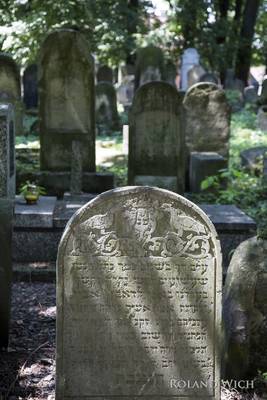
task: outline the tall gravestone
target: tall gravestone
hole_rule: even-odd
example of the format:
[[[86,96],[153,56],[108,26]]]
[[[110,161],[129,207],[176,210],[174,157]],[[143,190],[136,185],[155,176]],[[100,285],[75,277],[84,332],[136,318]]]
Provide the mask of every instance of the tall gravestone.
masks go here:
[[[23,74],[23,82],[24,94],[23,92],[24,103],[26,107],[26,109],[33,109],[37,108],[38,104],[38,89],[37,76],[37,72],[38,68],[36,64],[30,64],[25,70]]]
[[[228,155],[230,128],[230,122],[231,112],[224,91],[215,84],[206,82],[200,83],[193,85],[186,93],[183,104],[186,111],[185,116],[185,139],[188,153],[193,151],[202,152],[216,152],[225,157],[229,156]]]
[[[182,56],[181,71],[181,90],[185,92],[188,88],[188,71],[194,66],[199,64],[199,61],[200,57],[196,49],[194,48],[189,48],[184,51],[184,52]]]
[[[48,35],[42,46],[40,57],[39,74],[39,100],[40,122],[41,166],[42,171],[70,171],[71,165],[72,141],[76,140],[82,142],[82,165],[84,171],[95,171],[95,124],[94,62],[90,52],[89,45],[80,32],[68,29],[54,31]]]
[[[12,266],[12,256],[11,252],[12,236],[13,199],[15,195],[15,142],[14,119],[13,106],[10,104],[0,104],[0,255],[0,340],[0,348],[7,348],[8,344],[9,323],[10,315],[11,284]]]
[[[168,191],[147,187],[128,187],[107,192],[94,199],[77,212],[66,228],[59,247],[58,260],[57,301],[57,337],[56,400],[90,399],[147,398],[215,399],[220,400],[220,353],[221,305],[221,261],[220,248],[215,229],[203,211],[184,198]]]
[[[99,130],[103,130],[109,133],[113,130],[119,129],[119,119],[117,107],[117,98],[116,91],[114,87],[111,83],[102,81],[98,83],[95,90],[96,94],[96,123],[99,129]]]
[[[14,115],[13,106],[10,104],[5,104],[1,103],[0,106],[0,197],[14,198],[16,190],[16,182],[15,159],[15,138]]]
[[[175,191],[181,194],[184,192],[184,134],[182,120],[182,95],[171,85],[165,82],[150,82],[139,88],[135,95],[131,109],[129,125],[129,148],[128,181],[130,185],[147,185],[156,186]]]
[[[0,103],[10,103],[13,105],[15,113],[15,120],[16,134],[19,135],[23,134],[23,108],[21,100],[20,74],[19,68],[16,63],[10,55],[4,53],[0,53]]]
[[[113,81],[113,69],[106,65],[103,65],[98,68],[97,75],[97,82],[110,82],[112,85]]]
[[[139,49],[137,53],[136,63],[135,68],[135,90],[139,87],[148,82],[155,81],[159,81],[164,80],[164,67],[165,69],[164,60],[164,56],[162,50],[159,48],[151,45],[144,48]]]

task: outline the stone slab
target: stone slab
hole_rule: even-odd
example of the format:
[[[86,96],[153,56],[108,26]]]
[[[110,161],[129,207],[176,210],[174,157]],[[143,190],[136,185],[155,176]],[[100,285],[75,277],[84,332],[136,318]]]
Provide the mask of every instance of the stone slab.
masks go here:
[[[19,196],[16,196],[15,211],[15,220],[14,224],[16,228],[20,227],[25,228],[53,228],[53,214],[57,199],[56,197],[45,196],[41,196],[38,201],[36,205],[27,205],[23,197]]]
[[[147,187],[128,187],[107,192],[97,197],[77,212],[68,225],[63,235],[59,248],[57,268],[57,343],[56,382],[56,400],[65,400],[97,398],[104,400],[125,397],[145,399],[148,395],[152,398],[215,399],[220,399],[221,304],[221,255],[216,231],[206,215],[196,206],[184,198],[168,191]],[[181,379],[205,382],[205,387],[180,387],[173,384]]]
[[[35,179],[51,193],[51,194],[59,196],[63,196],[65,192],[70,189],[70,182],[71,176],[70,172],[58,172],[42,171],[35,174]],[[82,188],[84,192],[93,193],[100,193],[107,190],[114,188],[115,183],[114,178],[114,174],[110,173],[87,173],[83,172],[83,186]]]
[[[95,193],[88,193],[74,194],[67,192],[65,194],[64,192],[63,201],[65,201],[71,203],[84,204],[96,197],[98,195]]]
[[[209,217],[212,221],[215,227],[218,232],[222,231],[227,232],[243,231],[248,231],[255,232],[257,226],[254,220],[245,214],[245,213],[235,206],[231,205],[212,205],[200,204],[199,206]]]

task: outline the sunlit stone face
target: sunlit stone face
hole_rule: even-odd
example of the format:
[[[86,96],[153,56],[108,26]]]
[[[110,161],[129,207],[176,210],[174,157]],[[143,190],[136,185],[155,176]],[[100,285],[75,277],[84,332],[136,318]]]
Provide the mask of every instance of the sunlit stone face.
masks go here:
[[[58,263],[58,318],[57,341],[57,399],[100,398],[107,399],[115,396],[142,397],[149,395],[170,398],[182,396],[183,399],[219,399],[219,363],[218,348],[219,344],[221,276],[220,253],[214,229],[206,216],[195,206],[183,198],[165,190],[137,187],[111,191],[90,202],[76,215],[67,228],[60,245]]]

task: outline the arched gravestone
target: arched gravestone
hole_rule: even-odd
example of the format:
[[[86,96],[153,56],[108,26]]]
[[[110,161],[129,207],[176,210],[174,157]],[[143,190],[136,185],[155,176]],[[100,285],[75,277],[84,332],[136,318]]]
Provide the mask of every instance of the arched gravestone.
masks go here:
[[[113,83],[113,69],[106,65],[102,65],[104,66],[100,66],[97,72],[97,82],[108,82]]]
[[[96,92],[96,123],[99,129],[103,129],[109,131],[113,129],[119,129],[119,120],[117,106],[117,100],[116,91],[114,87],[111,83],[107,82],[99,82],[96,86],[95,90]]]
[[[130,113],[129,124],[129,151],[128,180],[129,184],[157,186],[183,194],[184,190],[184,134],[182,124],[182,95],[171,85],[165,82],[149,82],[138,89],[135,95]]]
[[[20,74],[19,68],[16,63],[10,55],[4,53],[0,53],[0,102],[5,104],[10,103],[14,106],[15,112],[15,118],[16,134],[19,135],[23,134],[23,106],[21,100]]]
[[[27,109],[30,109],[37,108],[38,104],[38,97],[37,76],[37,68],[38,68],[36,64],[30,64],[25,70],[23,74],[23,82],[24,94],[23,92],[24,103]]]
[[[151,45],[144,48],[140,48],[137,53],[135,68],[135,89],[148,82],[155,81],[160,81],[164,79],[164,67],[165,69],[164,61],[164,57],[163,53],[161,49]]]
[[[182,56],[181,69],[181,90],[186,91],[188,88],[188,72],[190,69],[192,67],[199,64],[199,61],[200,57],[196,49],[194,48],[187,48],[184,52]]]
[[[82,142],[83,171],[95,172],[95,114],[94,71],[94,58],[90,55],[88,43],[78,31],[65,29],[55,31],[48,35],[42,46],[40,57],[39,74],[39,99],[40,121],[41,170],[54,171],[69,171],[71,167],[71,152],[73,140]]]
[[[228,156],[231,110],[226,98],[224,90],[220,89],[215,83],[201,82],[192,86],[187,92],[183,102],[186,113],[185,114],[185,138],[187,149],[190,152],[196,151],[199,152],[216,152],[225,157]]]
[[[220,248],[215,229],[204,212],[186,199],[171,192],[149,187],[128,187],[105,192],[79,210],[67,225],[59,247],[57,271],[57,367],[56,400],[86,398],[117,399],[123,396],[131,398],[151,398],[216,399],[220,399],[220,357],[219,353],[221,320],[221,261]]]

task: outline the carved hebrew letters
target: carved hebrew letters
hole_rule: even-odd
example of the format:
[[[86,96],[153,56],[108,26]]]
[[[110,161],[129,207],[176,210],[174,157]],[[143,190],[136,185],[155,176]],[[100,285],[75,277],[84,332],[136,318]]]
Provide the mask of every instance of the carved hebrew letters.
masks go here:
[[[159,189],[143,188],[128,188],[109,192],[90,203],[74,218],[63,238],[59,252],[59,278],[58,282],[59,304],[57,379],[57,395],[59,399],[67,398],[71,399],[100,397],[106,400],[110,396],[162,396],[166,397],[181,396],[185,399],[207,398],[218,399],[214,382],[219,379],[217,362],[216,329],[218,321],[218,301],[220,292],[218,278],[220,271],[218,248],[211,225],[199,210],[195,210],[193,205],[181,197]],[[203,388],[188,387],[176,387],[173,380],[198,381],[206,382]]]

